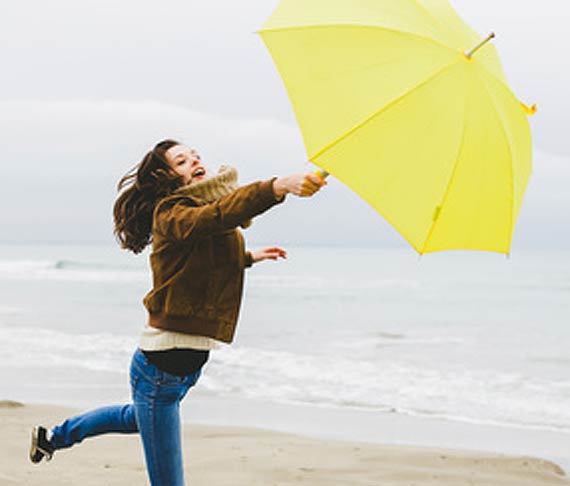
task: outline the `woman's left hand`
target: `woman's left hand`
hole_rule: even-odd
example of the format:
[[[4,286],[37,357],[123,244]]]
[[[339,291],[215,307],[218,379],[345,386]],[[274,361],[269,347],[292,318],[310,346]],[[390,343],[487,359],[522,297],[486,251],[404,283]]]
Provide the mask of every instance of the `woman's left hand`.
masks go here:
[[[251,252],[253,261],[253,263],[259,262],[267,259],[271,259],[276,260],[280,257],[285,259],[287,258],[286,251],[278,247],[270,247],[259,250],[253,251]]]

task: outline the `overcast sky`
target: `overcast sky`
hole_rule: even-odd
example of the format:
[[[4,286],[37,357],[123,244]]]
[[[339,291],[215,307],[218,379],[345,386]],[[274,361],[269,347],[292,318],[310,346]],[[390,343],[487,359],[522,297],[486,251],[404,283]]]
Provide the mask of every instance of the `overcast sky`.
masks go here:
[[[277,5],[277,0],[173,1],[156,2],[93,0],[20,1],[3,4],[0,19],[0,54],[3,62],[0,96],[0,195],[0,242],[47,241],[113,242],[111,211],[119,178],[138,162],[152,144],[165,137],[177,137],[199,150],[211,168],[227,162],[239,167],[241,183],[310,168],[284,87],[260,38],[255,33]],[[534,170],[515,234],[513,247],[570,247],[570,135],[570,87],[569,38],[565,30],[570,17],[569,3],[562,0],[477,0],[451,0],[457,11],[483,36],[494,30],[497,34],[496,44],[515,95],[528,104],[536,102],[540,112],[531,119],[535,148]],[[333,178],[327,188],[312,199],[294,200],[258,219],[248,233],[249,241],[276,243],[408,246],[403,239],[368,206]]]

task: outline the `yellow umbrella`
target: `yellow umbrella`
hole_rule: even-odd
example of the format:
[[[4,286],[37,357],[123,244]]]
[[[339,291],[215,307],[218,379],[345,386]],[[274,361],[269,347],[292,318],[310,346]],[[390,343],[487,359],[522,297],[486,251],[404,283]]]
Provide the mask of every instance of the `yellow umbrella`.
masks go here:
[[[484,250],[509,253],[513,231],[531,171],[532,147],[527,115],[537,110],[525,106],[512,94],[490,36],[484,40],[462,21],[446,0],[282,0],[260,33],[283,79],[302,133],[309,159],[355,191],[390,222],[420,254],[450,249]]]

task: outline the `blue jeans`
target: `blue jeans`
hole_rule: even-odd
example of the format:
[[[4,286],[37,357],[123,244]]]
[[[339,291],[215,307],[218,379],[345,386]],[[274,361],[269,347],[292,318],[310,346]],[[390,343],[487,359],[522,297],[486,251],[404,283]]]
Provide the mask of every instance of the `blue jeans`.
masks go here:
[[[150,362],[138,348],[132,358],[130,370],[130,381],[133,404],[102,407],[68,419],[52,429],[52,442],[56,450],[70,447],[86,438],[106,433],[140,433],[143,444],[147,469],[152,486],[184,486],[184,482],[179,405],[191,386],[195,384],[200,376],[201,370],[183,377],[175,376],[160,370]]]

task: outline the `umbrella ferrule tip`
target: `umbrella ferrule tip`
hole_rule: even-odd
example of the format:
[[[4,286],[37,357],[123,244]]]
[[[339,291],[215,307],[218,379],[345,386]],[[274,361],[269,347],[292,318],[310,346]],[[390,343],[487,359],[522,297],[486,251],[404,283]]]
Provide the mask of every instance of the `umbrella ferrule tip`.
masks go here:
[[[464,53],[465,57],[470,60],[472,60],[473,55],[486,44],[495,37],[495,32],[491,32],[487,37],[474,47],[468,51]]]

